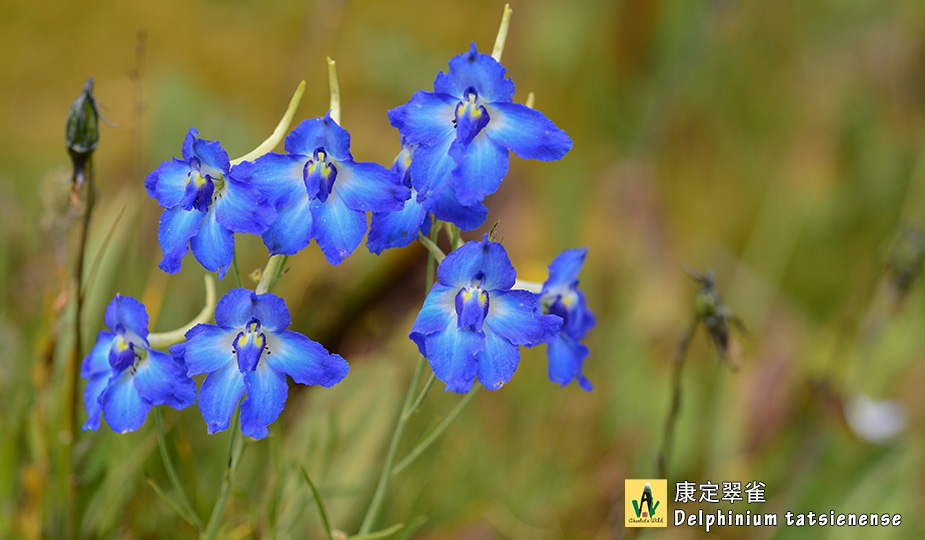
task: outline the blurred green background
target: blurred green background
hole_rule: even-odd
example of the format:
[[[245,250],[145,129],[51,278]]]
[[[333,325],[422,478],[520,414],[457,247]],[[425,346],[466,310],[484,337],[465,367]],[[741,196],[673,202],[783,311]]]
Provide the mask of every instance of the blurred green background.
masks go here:
[[[759,480],[767,484],[765,505],[737,505],[733,510],[902,513],[902,528],[713,529],[710,538],[913,538],[925,536],[924,404],[925,296],[916,282],[899,301],[888,278],[891,246],[902,231],[922,225],[925,207],[925,3],[864,0],[807,2],[646,0],[515,3],[503,61],[522,101],[533,90],[537,107],[573,137],[574,149],[559,163],[514,160],[500,191],[487,199],[489,214],[522,278],[542,282],[547,265],[562,248],[589,246],[582,284],[599,323],[589,336],[585,373],[596,386],[592,393],[548,383],[544,347],[524,351],[515,379],[500,392],[481,392],[441,441],[393,483],[386,523],[428,518],[414,537],[430,539],[603,539],[623,536],[623,479],[653,477],[669,402],[672,354],[691,317],[695,285],[683,269],[715,270],[718,290],[748,329],[736,336],[739,370],[729,369],[700,329],[690,347],[683,375],[683,400],[668,484]],[[338,61],[344,120],[357,159],[390,164],[400,145],[385,111],[405,102],[472,41],[489,53],[504,3],[289,1],[36,2],[6,1],[0,21],[0,283],[0,538],[57,538],[61,535],[63,501],[57,468],[69,316],[64,293],[77,239],[77,216],[70,207],[63,117],[89,75],[104,115],[119,127],[103,127],[94,163],[99,190],[89,243],[91,264],[109,231],[113,231],[88,295],[85,344],[103,327],[102,310],[117,291],[146,302],[154,331],[172,330],[192,318],[203,302],[201,270],[190,257],[175,277],[159,272],[156,232],[160,208],[143,190],[144,175],[179,151],[185,132],[194,125],[205,139],[219,139],[234,158],[252,149],[272,131],[300,79],[308,83],[296,120],[323,115],[327,108],[326,55]],[[353,371],[332,390],[291,387],[287,408],[266,440],[249,444],[221,532],[228,538],[321,538],[320,521],[297,467],[304,466],[318,484],[336,528],[354,533],[373,487],[417,352],[406,336],[423,298],[425,253],[416,246],[372,256],[362,247],[340,267],[329,267],[314,244],[293,258],[275,293],[287,299],[297,329],[347,358]],[[86,538],[183,538],[195,535],[146,485],[144,473],[168,487],[150,421],[135,434],[83,433],[76,442],[83,534]],[[179,465],[200,515],[208,516],[223,472],[228,433],[208,437],[197,409],[163,410]],[[874,441],[867,430],[897,417],[847,420],[858,395],[899,402],[904,428],[886,440]],[[411,426],[407,449],[460,399],[435,390]],[[242,273],[264,266],[267,252],[258,238],[236,236]],[[671,528],[638,536],[698,539],[698,529]],[[230,274],[219,285],[219,294],[234,286]]]

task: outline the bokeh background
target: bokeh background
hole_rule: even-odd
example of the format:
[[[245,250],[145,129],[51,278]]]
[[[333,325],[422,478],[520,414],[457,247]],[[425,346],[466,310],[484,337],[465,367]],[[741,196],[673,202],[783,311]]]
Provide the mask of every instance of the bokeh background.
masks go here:
[[[900,292],[892,280],[903,267],[891,259],[897,239],[921,229],[925,204],[925,3],[866,0],[805,2],[645,0],[568,2],[517,0],[503,60],[522,100],[533,90],[537,107],[571,135],[575,147],[560,163],[536,163],[514,159],[499,192],[488,198],[489,215],[523,279],[543,281],[546,266],[562,248],[589,246],[582,284],[599,324],[589,335],[585,373],[596,386],[592,393],[548,382],[544,347],[526,351],[512,383],[498,392],[482,392],[435,447],[395,479],[385,522],[425,522],[413,537],[431,539],[599,539],[623,537],[623,479],[654,477],[669,400],[673,351],[692,318],[696,284],[684,271],[713,269],[718,290],[747,328],[735,335],[736,354],[725,363],[700,328],[690,345],[682,377],[683,401],[667,478],[673,482],[764,481],[765,505],[702,505],[705,510],[902,513],[902,528],[714,529],[710,538],[915,538],[924,535],[925,293],[915,279]],[[70,207],[63,117],[89,75],[104,115],[118,127],[104,127],[94,161],[99,192],[89,243],[91,262],[110,236],[91,285],[86,315],[86,344],[102,326],[102,310],[117,291],[146,302],[154,331],[171,330],[193,317],[203,302],[201,270],[190,257],[178,276],[158,271],[157,205],[143,190],[144,175],[175,154],[191,125],[238,157],[269,135],[301,79],[308,83],[296,120],[325,114],[328,94],[325,55],[337,60],[346,126],[357,159],[390,164],[400,145],[385,111],[405,102],[473,41],[489,52],[504,4],[498,2],[360,1],[5,2],[0,27],[0,397],[0,537],[60,538],[64,500],[57,469],[69,317],[65,285],[77,240],[77,216]],[[425,251],[416,246],[372,256],[362,247],[340,267],[329,267],[314,244],[294,258],[276,290],[293,311],[293,327],[347,358],[353,371],[343,383],[329,390],[292,387],[286,410],[266,440],[248,445],[221,533],[228,538],[321,538],[320,521],[298,468],[304,465],[319,486],[336,528],[354,533],[369,498],[417,352],[406,336],[423,296]],[[181,538],[195,535],[149,488],[145,473],[167,487],[151,422],[134,434],[83,433],[77,441],[83,535],[88,538]],[[228,433],[208,437],[198,410],[163,411],[178,463],[200,515],[209,516],[224,466]],[[435,390],[412,424],[405,451],[460,399]],[[264,266],[266,251],[259,239],[237,235],[242,273]],[[670,528],[638,536],[698,539],[698,529]],[[914,264],[924,247],[914,232],[905,248]],[[234,285],[230,274],[219,284],[220,294]]]

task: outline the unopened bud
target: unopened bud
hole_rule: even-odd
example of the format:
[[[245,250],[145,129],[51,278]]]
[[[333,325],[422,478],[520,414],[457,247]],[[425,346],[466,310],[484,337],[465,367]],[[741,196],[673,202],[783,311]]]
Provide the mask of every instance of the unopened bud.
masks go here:
[[[71,105],[67,114],[66,129],[66,142],[69,154],[73,163],[74,171],[72,179],[76,184],[75,188],[83,184],[86,178],[86,171],[87,161],[97,147],[99,139],[99,113],[93,93],[93,78],[88,78],[81,93]]]

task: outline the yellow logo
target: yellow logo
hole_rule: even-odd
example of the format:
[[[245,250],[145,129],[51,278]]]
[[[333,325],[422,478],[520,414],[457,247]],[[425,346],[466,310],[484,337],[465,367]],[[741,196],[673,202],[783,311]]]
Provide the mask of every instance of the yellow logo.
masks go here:
[[[625,479],[625,527],[667,527],[667,519],[668,513],[667,504],[668,500],[667,479]]]

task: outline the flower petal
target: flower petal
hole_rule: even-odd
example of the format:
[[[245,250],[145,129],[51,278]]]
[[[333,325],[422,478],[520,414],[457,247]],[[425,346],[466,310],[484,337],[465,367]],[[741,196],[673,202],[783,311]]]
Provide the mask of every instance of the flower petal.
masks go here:
[[[455,298],[458,288],[442,284],[438,282],[433,285],[425,300],[424,304],[416,318],[409,336],[417,345],[422,355],[427,356],[425,345],[425,338],[450,326],[456,326],[456,319]]]
[[[538,304],[536,295],[526,290],[510,290],[508,291],[492,291],[490,298],[490,307],[485,322],[492,330],[516,345],[534,346],[540,343],[551,343],[559,333],[562,323],[562,318],[555,316],[538,314]]]
[[[337,191],[332,191],[331,195],[323,202],[317,199],[311,202],[310,207],[313,220],[312,231],[313,236],[330,264],[337,265],[353,252],[360,243],[367,229],[366,215],[362,212],[349,209]]]
[[[489,328],[485,333],[485,348],[478,355],[478,379],[485,388],[491,390],[497,390],[510,380],[517,368],[520,359],[519,348]]]
[[[275,295],[268,293],[257,295],[254,291],[239,288],[231,290],[220,299],[216,307],[215,316],[216,323],[220,326],[228,328],[241,328],[252,319],[257,319],[264,328],[271,331],[279,331],[284,330],[290,325],[290,313],[283,299]]]
[[[83,425],[82,430],[86,431],[90,430],[95,431],[99,428],[102,410],[101,397],[108,385],[111,374],[107,371],[93,374],[90,378],[85,388],[84,395],[85,406],[88,417],[87,421]]]
[[[337,175],[333,188],[340,196],[348,208],[358,211],[384,212],[401,210],[404,202],[410,195],[410,189],[401,184],[400,178],[395,172],[391,171],[376,163],[345,161],[336,163]]]
[[[478,53],[475,43],[472,43],[469,51],[456,56],[449,61],[449,74],[439,73],[434,84],[434,91],[462,97],[468,88],[473,87],[480,97],[487,102],[510,102],[515,90],[513,82],[505,77],[506,69],[489,55]]]
[[[469,286],[472,279],[480,272],[484,277],[482,288],[486,290],[507,290],[513,286],[516,280],[516,273],[504,248],[500,243],[489,241],[487,233],[481,241],[470,241],[448,255],[440,264],[438,268],[438,279],[441,283],[459,288]]]
[[[271,255],[281,254],[286,255],[293,255],[307,247],[312,238],[312,215],[310,209],[310,199],[304,187],[299,195],[280,207],[276,220],[263,234],[262,238]]]
[[[509,149],[522,158],[549,161],[561,159],[572,147],[572,141],[566,133],[560,129],[541,112],[518,103],[490,103],[485,105],[490,120],[484,131],[489,138],[500,146]]]
[[[346,361],[337,354],[331,354],[320,344],[299,333],[287,330],[269,335],[267,353],[264,357],[265,362],[274,370],[289,375],[296,383],[310,385],[320,385],[326,387],[330,387],[340,382],[348,373],[349,367]]]
[[[245,375],[245,383],[247,391],[247,397],[241,405],[241,428],[244,435],[258,439],[264,438],[268,433],[267,426],[278,418],[284,408],[288,392],[288,386],[285,375],[276,371],[267,365],[265,361],[259,361],[255,370]]]
[[[97,340],[90,352],[83,360],[81,368],[81,377],[86,379],[97,374],[104,373],[108,375],[111,370],[108,358],[110,349],[115,336],[113,332],[105,330],[100,330]]]
[[[491,140],[483,130],[468,144],[464,144],[457,140],[449,147],[449,154],[458,165],[453,171],[453,181],[458,199],[461,204],[468,206],[481,202],[485,196],[494,193],[498,188],[508,169],[509,161],[509,151]]]
[[[145,181],[145,186],[149,196],[156,199],[159,205],[165,208],[171,208],[179,204],[185,194],[186,186],[189,180],[190,167],[188,162],[174,158],[170,161],[165,161],[156,169],[148,175]]]
[[[239,331],[238,329],[225,328],[211,324],[198,324],[186,333],[186,343],[182,350],[182,362],[189,376],[193,376],[216,371],[228,364],[235,364],[233,353],[233,342]],[[181,353],[180,348],[171,348],[171,352],[176,358]],[[218,309],[215,316],[218,317]]]
[[[104,318],[105,324],[112,330],[119,332],[120,327],[126,332],[126,341],[131,341],[131,332],[143,339],[148,336],[148,316],[145,306],[133,297],[116,294],[106,308]]]
[[[485,345],[485,339],[483,335],[464,329],[460,329],[455,325],[450,325],[442,330],[425,338],[425,354],[436,377],[446,384],[446,391],[452,391],[458,393],[467,393],[471,388],[475,380],[478,369],[477,354],[481,352]]]
[[[412,189],[410,198],[404,202],[403,208],[398,211],[373,213],[369,232],[366,244],[370,252],[378,254],[387,249],[407,246],[418,237],[418,233],[428,234],[431,223],[428,217],[428,209],[416,201],[416,192]]]
[[[565,250],[556,257],[549,266],[549,277],[543,285],[543,292],[544,294],[560,286],[572,287],[578,284],[578,276],[587,256],[588,249],[585,247],[580,249],[569,249]]]
[[[325,117],[308,119],[301,122],[287,137],[285,141],[285,151],[290,154],[312,155],[316,149],[323,148],[327,154],[339,161],[351,160],[352,156],[349,151],[350,143],[350,134],[330,118],[330,112]]]
[[[184,366],[169,355],[160,351],[149,349],[146,359],[137,364],[134,379],[135,388],[142,397],[153,405],[167,404],[176,409],[182,409],[195,402],[197,390],[195,381],[188,375]]]
[[[258,158],[253,162],[245,162],[235,166],[236,176],[249,182],[258,189],[275,208],[279,209],[297,197],[306,193],[306,189],[303,179],[303,171],[309,156],[300,154],[290,154],[268,153]]]
[[[415,149],[410,167],[410,172],[414,189],[418,191],[418,201],[423,202],[452,187],[452,173],[457,164],[449,154],[449,148],[455,139],[450,136],[432,146],[419,146]]]
[[[432,193],[432,198],[425,200],[423,204],[432,212],[437,219],[455,224],[462,230],[467,231],[479,227],[485,220],[487,216],[487,209],[484,204],[478,203],[468,206],[464,206],[458,201],[455,188],[451,185],[447,188]]]
[[[219,141],[213,140],[200,139],[197,132],[191,143],[191,148],[193,156],[197,157],[202,163],[226,176],[230,169],[230,161],[227,153],[222,147]],[[191,130],[189,134],[193,134],[196,130]]]
[[[582,375],[582,365],[589,352],[587,347],[565,334],[560,334],[555,341],[549,344],[547,351],[549,360],[548,373],[550,380],[563,386],[567,385],[573,380],[577,379],[581,388],[590,392],[594,386]]]
[[[101,400],[104,418],[113,431],[119,433],[125,433],[137,430],[144,422],[152,404],[144,399],[137,391],[132,381],[133,377],[130,370],[126,369],[116,378],[112,378],[107,388],[102,395]]]
[[[198,233],[199,226],[206,214],[197,210],[188,211],[176,206],[164,211],[160,219],[158,234],[158,239],[164,255],[159,264],[159,268],[168,273],[177,273],[181,266],[182,259],[189,250],[190,239]]]
[[[203,382],[199,395],[199,408],[208,427],[208,433],[212,434],[224,430],[229,427],[231,417],[245,391],[244,374],[240,372],[236,362],[230,362],[220,369],[209,374]]]
[[[407,103],[393,109],[388,112],[389,121],[411,145],[420,144],[435,145],[446,139],[455,136],[455,106],[460,102],[460,98],[444,93],[437,93],[418,90]]]
[[[223,277],[225,272],[231,264],[234,256],[234,238],[233,233],[216,220],[216,211],[213,205],[202,220],[198,233],[190,239],[190,246],[195,257],[203,267],[212,272],[219,272],[219,280]]]
[[[276,211],[271,204],[267,202],[257,188],[227,175],[225,187],[220,192],[214,203],[216,218],[219,223],[231,231],[236,232],[255,234],[262,234],[273,223],[277,216]]]

